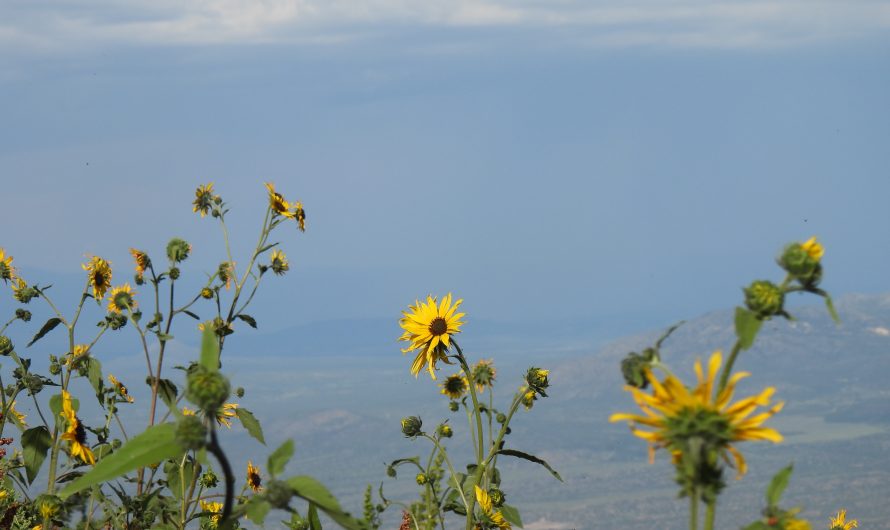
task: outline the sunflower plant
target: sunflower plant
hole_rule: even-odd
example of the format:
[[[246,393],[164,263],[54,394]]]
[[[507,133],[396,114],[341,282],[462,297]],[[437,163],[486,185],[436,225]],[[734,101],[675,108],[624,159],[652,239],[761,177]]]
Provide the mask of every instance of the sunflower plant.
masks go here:
[[[714,351],[705,368],[699,359],[694,363],[695,385],[687,385],[662,361],[660,346],[678,326],[671,327],[654,345],[640,353],[630,352],[621,363],[621,370],[628,390],[641,413],[615,413],[610,418],[610,422],[627,422],[633,435],[647,442],[650,462],[654,461],[657,450],[664,449],[670,454],[681,496],[689,499],[689,529],[697,530],[702,519],[699,512],[701,504],[705,507],[703,526],[705,530],[714,530],[718,497],[726,485],[725,470],[732,467],[738,480],[747,472],[746,460],[737,445],[742,442],[755,441],[781,442],[783,438],[780,432],[764,424],[784,407],[784,402],[774,400],[776,388],[768,387],[753,395],[735,400],[736,385],[750,372],[734,371],[734,365],[740,353],[751,348],[764,322],[775,317],[794,320],[785,307],[786,296],[797,291],[822,297],[832,318],[837,322],[838,318],[830,295],[821,288],[823,247],[814,237],[802,243],[792,243],[785,247],[777,262],[785,272],[785,278],[778,284],[768,280],[756,280],[743,290],[745,307],[736,307],[734,325],[736,340],[725,360],[721,351]],[[753,523],[747,530],[767,528],[808,529],[810,524],[795,517],[798,510],[783,511],[778,508],[778,500],[791,474],[790,466],[775,477],[767,494],[766,522]]]
[[[448,294],[440,299],[430,296],[423,301],[418,300],[405,311],[399,322],[404,333],[398,339],[408,344],[401,352],[415,355],[409,371],[416,377],[425,369],[433,381],[437,381],[438,362],[456,366],[458,372],[448,375],[439,385],[439,393],[448,399],[449,410],[454,413],[463,410],[466,420],[464,439],[469,444],[474,456],[472,461],[462,468],[455,467],[447,447],[459,428],[448,420],[440,421],[432,430],[425,430],[421,418],[414,416],[404,418],[401,422],[402,435],[412,439],[422,439],[430,444],[430,453],[423,464],[420,457],[400,458],[387,465],[387,475],[397,477],[397,468],[408,466],[416,470],[415,480],[420,489],[419,500],[409,503],[392,501],[385,498],[381,484],[380,493],[386,507],[394,504],[404,509],[402,527],[421,529],[445,528],[448,512],[464,518],[466,529],[506,529],[523,526],[518,509],[506,503],[497,462],[499,456],[516,457],[540,464],[561,482],[561,476],[543,460],[527,453],[505,447],[505,438],[510,432],[510,422],[521,406],[528,411],[539,398],[546,397],[549,386],[549,371],[538,367],[530,367],[505,410],[500,410],[494,407],[494,390],[496,371],[492,360],[480,360],[471,366],[455,337],[464,325],[464,313],[458,312],[463,301]]]
[[[270,270],[277,277],[289,272],[291,263],[272,235],[286,224],[305,232],[306,214],[301,202],[290,202],[270,183],[266,184],[267,205],[256,245],[239,267],[232,254],[227,225],[228,206],[209,183],[197,187],[191,209],[203,219],[209,215],[221,228],[224,250],[222,261],[193,292],[183,281],[182,264],[194,254],[190,242],[173,237],[159,256],[139,248],[129,248],[135,271],[130,281],[117,282],[120,272],[101,256],[89,256],[83,265],[84,285],[74,309],[66,314],[51,296],[50,287],[28,282],[5,249],[0,248],[0,280],[11,287],[13,301],[20,305],[0,330],[0,355],[12,361],[12,372],[0,372],[0,527],[7,528],[141,528],[184,529],[192,523],[205,528],[237,528],[243,516],[260,524],[272,508],[295,512],[290,503],[298,497],[308,501],[310,519],[321,511],[345,528],[366,527],[344,511],[323,485],[309,476],[283,477],[284,468],[293,454],[293,444],[287,441],[269,455],[264,468],[249,461],[245,474],[234,471],[218,441],[222,431],[237,423],[264,445],[263,428],[251,412],[233,399],[245,396],[221,371],[225,339],[243,326],[257,328],[257,320],[246,311]],[[150,397],[144,404],[133,399],[124,380],[102,370],[100,340],[109,333],[133,333],[135,354],[144,358]],[[6,334],[12,324],[27,325],[40,307],[23,307],[32,302],[42,302],[49,316],[24,347],[49,345],[58,328],[65,331],[64,347],[50,346],[47,372],[41,373]],[[175,333],[193,333],[196,322],[202,336],[200,358],[188,366],[171,367],[165,357]],[[29,401],[37,413],[28,419],[15,407]],[[100,411],[99,420],[82,405],[94,397]],[[148,420],[140,432],[132,432],[137,413]],[[97,311],[100,319],[95,327],[84,325]],[[18,431],[11,437],[3,437],[7,426]]]

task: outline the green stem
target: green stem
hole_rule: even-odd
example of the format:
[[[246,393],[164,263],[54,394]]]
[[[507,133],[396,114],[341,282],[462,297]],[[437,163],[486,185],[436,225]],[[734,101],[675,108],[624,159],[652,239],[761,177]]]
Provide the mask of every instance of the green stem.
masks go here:
[[[715,521],[716,511],[716,500],[706,503],[706,510],[705,519],[704,530],[713,530]]]
[[[733,347],[728,360],[721,373],[718,387],[717,387],[715,395],[719,395],[723,391],[727,384],[734,364],[741,350],[741,341],[737,340]]]
[[[699,495],[698,488],[695,488],[690,496],[690,519],[689,526],[690,530],[697,530],[698,526],[698,513]]]
[[[466,509],[469,517],[471,506],[467,504],[466,495],[465,495],[460,484],[457,479],[457,474],[446,452],[435,438],[425,433],[421,434],[434,443],[436,447],[443,456],[451,474],[451,477],[455,488],[458,492]]]

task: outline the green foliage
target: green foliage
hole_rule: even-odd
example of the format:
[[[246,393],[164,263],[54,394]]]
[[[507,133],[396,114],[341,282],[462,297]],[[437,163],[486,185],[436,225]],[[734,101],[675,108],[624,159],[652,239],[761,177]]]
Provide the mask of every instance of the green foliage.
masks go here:
[[[27,479],[29,483],[33,482],[46,458],[48,450],[52,446],[53,440],[49,430],[44,426],[39,426],[27,430],[22,433],[22,441],[24,462],[25,466]]]
[[[275,477],[281,474],[292,457],[294,453],[294,444],[292,440],[288,440],[283,443],[274,451],[269,456],[267,462],[267,469],[272,477]]]
[[[175,424],[167,423],[149,427],[142,433],[132,438],[119,449],[97,463],[93,469],[69,484],[60,492],[59,496],[65,499],[76,493],[94,485],[109,481],[139,468],[156,464],[168,458],[180,458],[184,451],[175,438]]]

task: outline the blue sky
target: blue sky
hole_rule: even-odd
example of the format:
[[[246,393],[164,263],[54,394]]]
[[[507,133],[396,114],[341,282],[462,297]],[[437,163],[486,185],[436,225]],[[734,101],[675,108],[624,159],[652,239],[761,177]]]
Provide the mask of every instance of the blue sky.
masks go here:
[[[324,1],[268,0],[38,3],[14,0],[0,5],[0,94],[4,127],[0,128],[0,220],[5,228],[1,242],[30,281],[79,273],[85,252],[105,256],[129,280],[131,245],[160,253],[169,236],[184,236],[195,245],[194,273],[209,269],[224,256],[218,228],[191,213],[190,201],[196,184],[212,181],[231,207],[236,254],[252,245],[265,202],[264,181],[273,181],[287,198],[303,200],[309,216],[306,234],[287,229],[279,236],[293,263],[292,274],[260,295],[261,314],[273,329],[312,320],[396,315],[418,296],[454,291],[479,318],[522,321],[623,319],[647,328],[739,302],[741,286],[754,278],[778,278],[773,259],[785,242],[817,235],[827,244],[825,287],[836,293],[886,291],[886,265],[890,260],[890,150],[889,2],[668,2]]]

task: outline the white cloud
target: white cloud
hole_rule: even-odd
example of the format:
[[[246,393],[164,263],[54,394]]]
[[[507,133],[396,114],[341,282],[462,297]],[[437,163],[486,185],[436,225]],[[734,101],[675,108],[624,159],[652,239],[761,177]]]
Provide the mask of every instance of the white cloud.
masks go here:
[[[63,50],[120,43],[150,44],[301,43],[338,43],[371,30],[385,31],[396,26],[449,27],[512,26],[522,28],[572,29],[571,39],[580,44],[592,46],[654,46],[738,48],[789,46],[846,39],[877,34],[890,28],[890,2],[883,0],[844,1],[808,0],[747,1],[743,0],[609,0],[193,0],[136,0],[124,3],[114,0],[72,0],[49,3],[26,0],[6,0],[0,10],[0,50]]]

